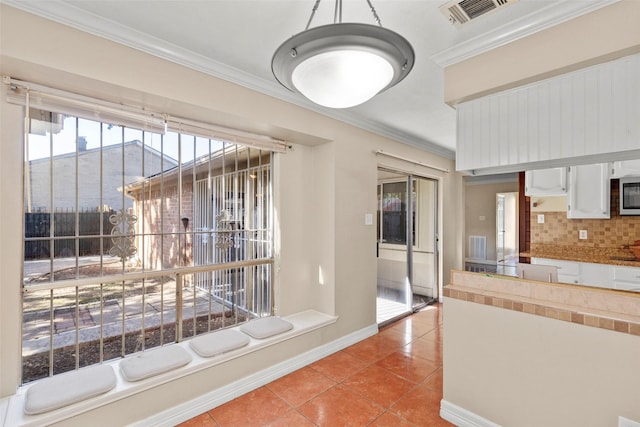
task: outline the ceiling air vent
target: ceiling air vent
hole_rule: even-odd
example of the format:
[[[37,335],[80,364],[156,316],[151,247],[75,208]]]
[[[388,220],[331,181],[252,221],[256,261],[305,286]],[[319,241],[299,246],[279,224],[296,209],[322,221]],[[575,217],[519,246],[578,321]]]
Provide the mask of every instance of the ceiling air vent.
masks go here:
[[[459,27],[485,14],[495,11],[500,8],[510,5],[518,1],[519,0],[452,0],[440,6],[439,9],[448,19],[454,26]]]

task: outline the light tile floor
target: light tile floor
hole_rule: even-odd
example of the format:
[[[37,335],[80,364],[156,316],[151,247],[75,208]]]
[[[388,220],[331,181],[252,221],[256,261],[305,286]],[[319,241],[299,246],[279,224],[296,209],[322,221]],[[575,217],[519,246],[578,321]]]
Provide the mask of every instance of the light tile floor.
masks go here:
[[[437,304],[426,307],[422,310],[385,327],[378,334],[349,347],[196,417],[180,425],[184,427],[197,427],[316,426],[394,426],[449,426],[453,425],[438,417],[442,395],[442,306]]]

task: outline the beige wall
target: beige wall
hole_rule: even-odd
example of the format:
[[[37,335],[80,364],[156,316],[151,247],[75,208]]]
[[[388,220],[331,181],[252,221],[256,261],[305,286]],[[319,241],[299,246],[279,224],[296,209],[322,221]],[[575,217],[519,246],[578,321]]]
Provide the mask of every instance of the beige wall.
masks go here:
[[[444,315],[444,370],[443,399],[502,426],[536,427],[543,426],[579,427],[586,426],[618,426],[618,416],[640,421],[640,406],[638,402],[638,385],[640,381],[640,337],[612,331],[446,297]]]
[[[275,156],[274,175],[277,213],[276,312],[284,316],[307,309],[316,309],[340,317],[333,325],[153,389],[70,420],[67,425],[98,425],[101,416],[108,413],[113,423],[122,424],[150,415],[177,403],[176,396],[185,402],[205,392],[374,324],[376,286],[375,227],[364,225],[364,213],[376,213],[377,166],[385,162],[372,151],[380,149],[438,167],[454,170],[453,161],[398,143],[276,99],[148,55],[18,11],[0,4],[2,73],[14,77],[119,102],[141,105],[169,113],[265,133],[293,141],[293,151]],[[21,229],[14,224],[21,224],[21,109],[2,102],[0,160],[2,199],[0,210],[0,266],[3,282],[0,288],[0,356],[0,396],[12,395],[19,382],[19,298]],[[395,167],[410,169],[421,175],[432,176],[440,181],[441,236],[443,259],[441,272],[461,267],[462,183],[459,174],[439,172],[417,165],[391,161]],[[52,49],[47,40],[55,40],[56,49]],[[446,283],[449,275],[441,273]]]
[[[530,197],[531,209],[531,213],[558,212],[564,212],[566,216],[567,208],[567,196],[542,196],[540,197]]]
[[[625,56],[640,51],[640,26],[637,21],[640,11],[640,3],[636,0],[621,0],[621,1],[574,19],[449,66],[445,70],[445,101],[453,105],[463,101],[528,83]]]
[[[465,243],[465,258],[469,256],[467,243],[470,235],[487,236],[487,261],[496,261],[496,193],[518,192],[518,185],[517,181],[492,183],[472,182],[467,181],[465,185],[465,235],[464,239]]]

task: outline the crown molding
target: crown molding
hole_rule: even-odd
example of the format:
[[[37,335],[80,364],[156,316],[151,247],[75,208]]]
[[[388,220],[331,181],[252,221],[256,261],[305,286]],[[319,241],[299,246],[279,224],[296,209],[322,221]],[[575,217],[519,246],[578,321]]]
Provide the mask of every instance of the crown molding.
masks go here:
[[[61,0],[38,1],[28,2],[16,0],[0,0],[3,3],[18,9],[41,17],[126,46],[149,54],[228,81],[232,81],[246,87],[253,88],[261,85],[263,80],[241,70],[194,52],[187,50],[169,42],[115,22],[89,12]]]
[[[88,12],[61,0],[38,1],[30,2],[14,0],[0,0],[3,4],[120,44],[186,67],[276,98],[368,131],[449,159],[455,159],[455,151],[418,137],[400,132],[394,128],[357,117],[344,111],[330,110],[319,106],[285,89],[274,81],[264,79],[192,51],[186,49],[158,38]]]
[[[496,28],[488,32],[458,44],[454,47],[438,52],[429,58],[438,65],[444,68],[483,53],[544,30],[609,5],[616,3],[621,0],[596,0],[586,1],[562,0],[554,3],[531,14]]]

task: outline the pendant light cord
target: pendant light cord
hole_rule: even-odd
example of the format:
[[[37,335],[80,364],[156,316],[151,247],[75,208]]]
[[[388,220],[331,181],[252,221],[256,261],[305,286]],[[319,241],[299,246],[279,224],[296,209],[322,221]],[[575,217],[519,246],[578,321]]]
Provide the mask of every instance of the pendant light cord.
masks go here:
[[[305,31],[308,30],[318,8],[319,4],[321,0],[316,0],[314,5],[312,9],[311,15],[305,28]]]
[[[338,23],[342,23],[342,0],[336,0],[334,11],[334,24]],[[312,9],[312,11],[304,31],[308,30],[319,6],[321,0],[316,0]],[[382,26],[381,21],[375,9],[370,0],[366,0],[367,3],[371,11],[375,21],[381,28]]]
[[[366,0],[370,8],[373,15],[374,19],[379,26],[382,27],[381,21],[375,9],[370,0]]]
[[[334,11],[334,24],[343,22],[342,21],[342,0],[336,0]]]

